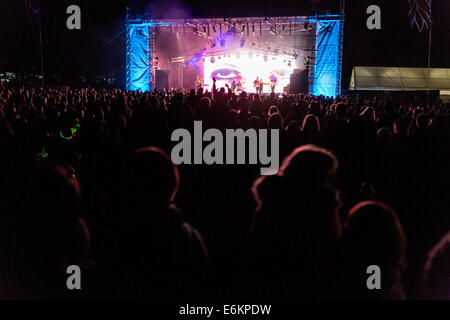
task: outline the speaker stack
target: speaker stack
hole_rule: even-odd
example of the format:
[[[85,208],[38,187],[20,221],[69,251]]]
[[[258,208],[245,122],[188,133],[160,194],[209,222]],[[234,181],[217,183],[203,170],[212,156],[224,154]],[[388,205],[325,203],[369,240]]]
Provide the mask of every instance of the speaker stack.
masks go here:
[[[156,70],[155,77],[155,89],[158,90],[169,89],[169,70]]]
[[[291,94],[295,94],[302,93],[307,94],[308,92],[308,68],[302,68],[298,69],[294,69],[293,74],[290,75],[290,80],[289,93]]]

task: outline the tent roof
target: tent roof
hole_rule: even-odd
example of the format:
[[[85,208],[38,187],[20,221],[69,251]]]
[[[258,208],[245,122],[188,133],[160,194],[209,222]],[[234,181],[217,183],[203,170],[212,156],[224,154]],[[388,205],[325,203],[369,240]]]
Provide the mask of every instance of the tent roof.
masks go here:
[[[428,68],[413,68],[391,67],[378,67],[356,66],[353,69],[349,87],[350,90],[437,90],[450,90],[450,68],[430,68],[428,77]]]

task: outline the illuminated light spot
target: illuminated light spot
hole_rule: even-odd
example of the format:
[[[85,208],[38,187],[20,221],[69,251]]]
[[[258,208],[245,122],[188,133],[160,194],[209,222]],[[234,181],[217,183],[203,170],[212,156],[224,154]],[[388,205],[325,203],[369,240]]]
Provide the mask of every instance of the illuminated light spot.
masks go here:
[[[67,140],[70,140],[75,136],[78,129],[79,127],[80,129],[80,124],[76,124],[75,127],[70,129],[71,133],[71,135],[69,136],[65,136],[62,132],[61,130],[60,132],[60,137]]]
[[[42,150],[42,152],[38,152],[37,154],[38,160],[42,158],[46,158],[48,157],[48,153],[46,152],[45,151],[45,147],[43,147]]]
[[[63,131],[60,131],[60,137],[67,140],[70,140],[74,137],[72,136],[67,136],[69,137],[63,136],[65,135],[61,132]]]

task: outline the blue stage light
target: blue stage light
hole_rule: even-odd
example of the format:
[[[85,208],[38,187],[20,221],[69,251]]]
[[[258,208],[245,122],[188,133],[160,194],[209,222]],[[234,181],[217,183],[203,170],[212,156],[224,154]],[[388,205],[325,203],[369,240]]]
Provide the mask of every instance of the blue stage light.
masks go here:
[[[336,97],[338,85],[338,69],[339,63],[338,59],[339,49],[339,33],[340,21],[336,20],[320,20],[317,22],[316,37],[317,35],[315,64],[314,83],[314,89],[312,93],[315,95],[320,95],[332,97]]]
[[[144,92],[153,90],[150,87],[150,62],[148,58],[149,56],[149,44],[150,38],[149,29],[146,24],[132,24],[127,26],[127,76],[126,87],[128,91],[135,91],[140,90]]]

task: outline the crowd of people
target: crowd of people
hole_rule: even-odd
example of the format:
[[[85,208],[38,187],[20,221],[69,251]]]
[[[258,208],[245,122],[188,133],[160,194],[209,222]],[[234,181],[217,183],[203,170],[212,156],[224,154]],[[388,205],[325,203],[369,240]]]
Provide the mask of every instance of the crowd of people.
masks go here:
[[[432,103],[374,95],[369,98],[342,96],[335,99],[301,94],[283,95],[234,94],[222,88],[213,92],[176,90],[147,92],[126,92],[118,90],[42,88],[16,88],[0,85],[0,171],[0,299],[31,298],[92,299],[101,298],[151,298],[160,299],[231,298],[450,299],[450,147],[450,106],[440,101]],[[258,165],[174,165],[171,160],[171,132],[179,127],[192,130],[194,120],[202,121],[204,128],[279,129],[281,167],[276,175],[260,176]],[[81,290],[67,290],[68,265],[80,265],[82,278]],[[381,289],[369,290],[367,267],[377,265],[381,271]]]

